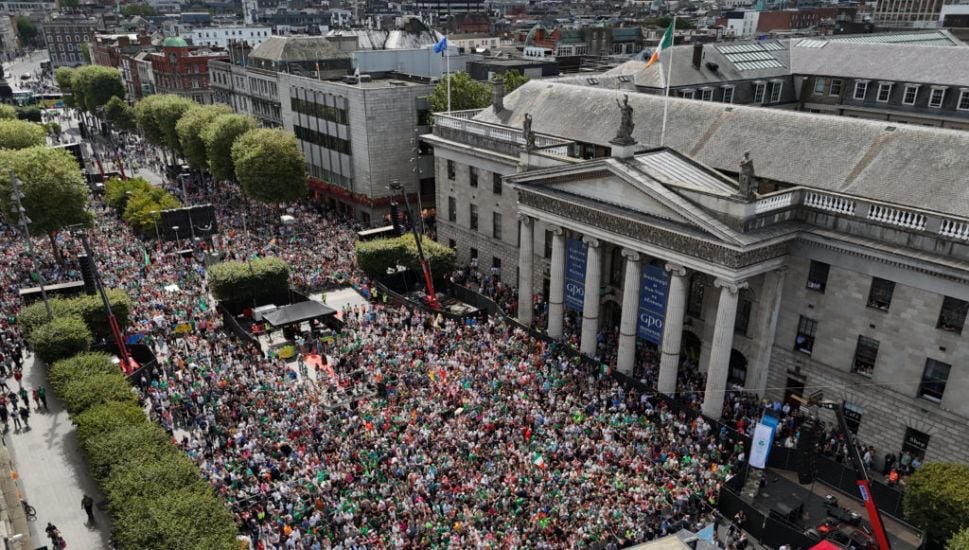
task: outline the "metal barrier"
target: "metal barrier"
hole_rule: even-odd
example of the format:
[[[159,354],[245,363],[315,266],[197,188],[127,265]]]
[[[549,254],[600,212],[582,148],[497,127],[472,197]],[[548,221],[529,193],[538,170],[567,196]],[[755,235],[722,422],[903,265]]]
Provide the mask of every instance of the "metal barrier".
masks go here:
[[[243,342],[258,348],[260,346],[259,341],[241,326],[235,318],[221,303],[216,306],[222,317],[224,327],[229,329],[233,334]]]

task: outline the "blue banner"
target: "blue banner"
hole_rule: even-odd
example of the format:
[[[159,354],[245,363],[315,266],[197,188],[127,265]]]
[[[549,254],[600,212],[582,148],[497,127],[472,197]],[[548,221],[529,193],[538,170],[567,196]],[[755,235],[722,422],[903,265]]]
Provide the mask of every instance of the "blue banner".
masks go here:
[[[567,239],[565,278],[565,295],[564,300],[565,306],[579,312],[583,311],[585,277],[587,257],[586,245],[579,239]]]
[[[669,281],[667,271],[661,266],[646,264],[643,269],[640,296],[639,315],[637,331],[639,337],[656,345],[661,345],[664,327]]]

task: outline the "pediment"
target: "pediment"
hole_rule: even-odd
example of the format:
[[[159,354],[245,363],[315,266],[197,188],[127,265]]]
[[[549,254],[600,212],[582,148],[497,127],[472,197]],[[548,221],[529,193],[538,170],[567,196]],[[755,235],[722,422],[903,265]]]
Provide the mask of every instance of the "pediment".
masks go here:
[[[613,174],[560,183],[553,183],[540,186],[547,189],[580,197],[607,204],[638,213],[680,223],[691,224],[687,217],[661,202],[644,190],[631,185],[618,176]]]

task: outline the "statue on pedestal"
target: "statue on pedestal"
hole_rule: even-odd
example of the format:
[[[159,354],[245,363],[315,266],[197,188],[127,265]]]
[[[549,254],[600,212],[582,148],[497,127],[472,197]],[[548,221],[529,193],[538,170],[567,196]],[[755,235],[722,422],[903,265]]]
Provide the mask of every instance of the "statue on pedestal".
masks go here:
[[[529,151],[535,149],[535,135],[532,129],[532,116],[527,113],[524,115],[523,130],[523,134],[525,142],[525,149]]]
[[[616,100],[621,112],[621,117],[620,124],[616,136],[609,142],[619,145],[631,145],[637,142],[632,136],[632,132],[635,126],[633,119],[633,109],[628,100],[628,94],[625,94],[622,102]]]
[[[758,190],[758,186],[755,177],[753,161],[750,157],[750,153],[748,150],[740,162],[739,181],[739,194],[746,199],[753,199],[755,194]]]

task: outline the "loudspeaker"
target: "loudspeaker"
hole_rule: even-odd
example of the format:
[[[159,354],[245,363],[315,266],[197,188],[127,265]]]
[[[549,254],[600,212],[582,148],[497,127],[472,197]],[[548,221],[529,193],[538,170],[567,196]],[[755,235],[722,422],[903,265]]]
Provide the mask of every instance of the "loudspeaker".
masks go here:
[[[81,273],[84,284],[85,293],[88,295],[94,295],[97,291],[92,260],[87,254],[79,254],[78,259]]]
[[[814,480],[816,465],[816,445],[819,425],[814,419],[808,418],[801,426],[796,450],[798,481],[802,484],[811,484]]]
[[[790,502],[780,502],[776,504],[771,509],[769,515],[782,518],[787,521],[793,523],[797,523],[800,519],[803,513],[803,502],[796,499],[794,499]]]
[[[395,233],[400,234],[402,233],[401,214],[399,210],[399,205],[395,202],[391,202],[390,206],[391,220]]]

